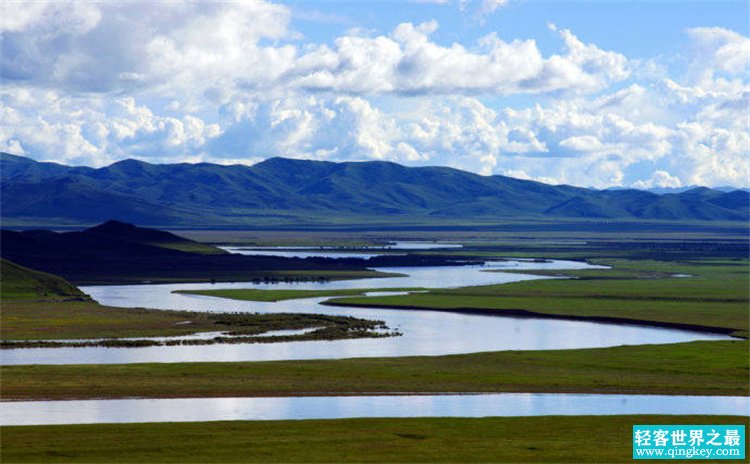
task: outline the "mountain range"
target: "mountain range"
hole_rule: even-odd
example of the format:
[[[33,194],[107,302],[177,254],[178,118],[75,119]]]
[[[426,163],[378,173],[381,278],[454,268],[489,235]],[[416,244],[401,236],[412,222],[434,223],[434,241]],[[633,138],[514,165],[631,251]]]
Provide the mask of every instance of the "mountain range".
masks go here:
[[[673,187],[653,187],[645,189],[645,191],[658,194],[680,193],[697,188],[702,187],[698,185],[689,185],[691,186]],[[731,192],[737,190],[745,191],[750,193],[750,188],[739,188],[731,186],[715,186],[710,189],[723,192]],[[622,190],[625,188],[619,187],[613,187],[608,190]]]
[[[722,191],[699,187],[682,192],[661,194],[631,189],[615,190],[598,190],[562,185],[552,185],[498,175],[484,176],[447,167],[406,167],[392,162],[332,162],[278,158],[271,158],[252,166],[201,163],[155,164],[129,159],[100,168],[76,167],[38,161],[2,152],[0,156],[0,211],[3,220],[25,224],[92,224],[112,218],[124,221],[159,226],[245,226],[258,223],[273,224],[340,223],[404,220],[426,220],[431,222],[515,218],[568,218],[585,219],[747,221],[750,216],[750,195],[746,190]]]

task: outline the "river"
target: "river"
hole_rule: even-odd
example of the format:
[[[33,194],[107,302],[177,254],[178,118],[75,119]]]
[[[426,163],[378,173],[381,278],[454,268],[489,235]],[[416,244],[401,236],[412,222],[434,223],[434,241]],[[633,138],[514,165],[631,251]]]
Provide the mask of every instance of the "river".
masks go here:
[[[122,307],[138,307],[215,312],[285,312],[345,315],[385,321],[391,329],[397,329],[403,336],[386,338],[288,342],[267,344],[224,344],[193,346],[159,346],[136,348],[115,348],[95,347],[14,349],[0,351],[0,363],[7,365],[30,364],[110,364],[156,362],[255,361],[439,355],[511,350],[550,350],[729,339],[724,335],[642,326],[553,319],[505,317],[449,312],[325,306],[318,304],[329,298],[315,298],[274,302],[239,301],[203,296],[172,293],[177,290],[225,288],[294,289],[326,289],[369,288],[373,289],[407,287],[446,288],[505,283],[544,278],[531,275],[487,271],[546,269],[583,269],[596,267],[582,262],[570,261],[535,262],[527,260],[489,262],[483,266],[464,266],[385,268],[377,270],[406,274],[402,277],[362,279],[348,281],[260,284],[244,282],[228,283],[151,284],[114,286],[89,286],[80,288],[101,304]],[[278,250],[270,249],[265,253],[274,255]]]
[[[377,270],[405,274],[401,277],[353,280],[349,281],[261,284],[247,283],[134,285],[81,287],[86,292],[103,305],[219,312],[287,312],[335,314],[382,320],[391,328],[401,331],[404,336],[387,338],[253,344],[127,348],[31,348],[0,351],[0,363],[7,365],[34,364],[110,364],[156,362],[181,362],[256,361],[440,355],[509,350],[548,350],[730,339],[723,335],[643,326],[531,318],[505,317],[448,312],[324,306],[319,304],[324,298],[270,302],[237,301],[204,296],[176,294],[175,290],[223,288],[298,289],[394,288],[403,287],[447,288],[515,282],[543,278],[526,274],[502,273],[503,269],[525,270],[540,269],[582,269],[594,267],[582,262],[513,260],[490,262],[483,266],[389,268]],[[499,394],[467,395],[441,395],[251,398],[144,399],[73,401],[2,402],[0,424],[9,425],[175,421],[252,420],[365,417],[490,416],[518,416],[567,414],[748,414],[749,402],[747,397],[543,394]],[[349,251],[226,248],[231,251],[249,254],[319,255],[348,257]],[[365,254],[378,255],[378,250],[367,250]],[[421,249],[429,248],[429,244],[414,244]]]
[[[141,399],[70,401],[7,402],[1,404],[0,425],[28,425],[61,424],[207,421],[234,420],[278,420],[333,419],[364,417],[478,417],[501,416],[580,415],[651,414],[694,414],[727,415],[746,414],[750,405],[750,397],[574,394],[546,394],[506,393],[502,394],[416,395],[232,398]]]

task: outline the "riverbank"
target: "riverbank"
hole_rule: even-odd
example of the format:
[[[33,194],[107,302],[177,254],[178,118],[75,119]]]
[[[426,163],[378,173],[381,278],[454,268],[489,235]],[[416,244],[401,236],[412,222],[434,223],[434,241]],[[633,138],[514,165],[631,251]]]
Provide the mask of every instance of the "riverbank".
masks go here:
[[[388,332],[382,321],[343,316],[277,313],[271,314],[252,314],[214,313],[136,308],[121,308],[101,305],[60,277],[28,269],[5,260],[0,260],[0,270],[2,310],[0,314],[0,348],[9,349],[36,347],[90,347],[94,346],[117,347],[167,346],[171,344],[202,345],[221,343],[266,343],[313,340],[335,340],[349,338],[390,336],[396,332]],[[273,335],[269,332],[296,330],[309,329],[308,333]],[[192,339],[153,339],[157,337],[186,337],[192,335],[197,337]],[[212,337],[199,337],[203,333],[215,333]]]
[[[85,347],[136,348],[154,346],[199,345],[249,343],[268,343],[321,340],[338,340],[352,338],[375,338],[400,335],[397,331],[390,331],[383,321],[341,316],[317,314],[301,314],[203,313],[184,311],[164,311],[135,308],[131,309],[108,307],[86,302],[58,302],[51,304],[36,302],[15,302],[3,306],[0,349]],[[300,333],[280,333],[276,332],[300,331]]]
[[[93,285],[127,285],[150,284],[201,283],[209,282],[216,283],[250,282],[255,283],[281,283],[328,282],[344,280],[397,277],[401,274],[374,271],[369,269],[340,271],[330,270],[262,270],[256,271],[244,269],[235,273],[225,272],[221,274],[208,274],[197,271],[191,276],[182,275],[176,276],[167,276],[148,273],[121,275],[99,279],[92,278],[80,279],[75,280],[76,285],[84,286]]]
[[[633,415],[627,416],[568,416],[465,418],[368,419],[173,423],[2,427],[3,444],[0,457],[4,463],[27,462],[391,462],[629,462],[632,458],[632,424],[733,424],[750,426],[747,416],[683,416]]]
[[[298,396],[472,392],[607,393],[750,396],[747,374],[750,364],[747,341],[736,340],[553,351],[520,351],[477,353],[464,355],[265,362],[164,363],[104,365],[29,365],[0,367],[0,388],[3,400],[44,400],[122,398],[235,397],[248,396]]]
[[[373,288],[351,289],[329,290],[285,290],[243,289],[194,290],[177,290],[172,293],[210,296],[245,301],[273,302],[282,301],[293,299],[301,299],[323,297],[346,296],[355,296],[373,292],[397,292],[420,291],[426,290],[423,288],[405,287],[403,288]]]
[[[518,309],[503,309],[499,311],[498,308],[454,307],[453,306],[444,308],[424,305],[421,301],[419,305],[393,304],[376,304],[353,302],[341,302],[330,299],[319,304],[334,307],[338,306],[350,308],[352,307],[403,310],[437,311],[490,316],[562,320],[596,322],[602,323],[664,328],[725,335],[743,339],[747,339],[746,330],[738,331],[734,329],[692,324],[686,324],[674,322],[664,322],[630,318],[603,316],[581,316],[566,314],[556,314]]]
[[[612,269],[557,271],[543,271],[525,270],[518,272],[570,278],[563,279],[540,280],[491,285],[432,290],[408,295],[336,298],[322,303],[328,305],[386,308],[408,310],[437,310],[512,316],[538,317],[647,325],[721,333],[743,338],[748,336],[748,306],[750,299],[747,283],[749,277],[747,260],[695,260],[683,262],[668,262],[644,260],[592,259],[591,263],[612,266]]]

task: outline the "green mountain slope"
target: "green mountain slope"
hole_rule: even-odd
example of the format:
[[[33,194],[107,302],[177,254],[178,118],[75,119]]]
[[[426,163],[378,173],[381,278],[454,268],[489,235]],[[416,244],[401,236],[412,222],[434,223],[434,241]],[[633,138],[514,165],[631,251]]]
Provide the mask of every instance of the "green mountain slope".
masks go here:
[[[351,218],[384,218],[389,221],[429,219],[432,223],[456,219],[553,218],[746,221],[750,216],[750,194],[745,191],[724,192],[703,188],[661,195],[637,190],[598,190],[552,185],[500,176],[485,176],[445,167],[407,167],[388,162],[329,162],[272,158],[253,166],[200,164],[156,165],[134,160],[121,161],[99,169],[70,167],[49,163],[38,163],[23,157],[1,154],[0,171],[2,182],[2,218],[51,223],[58,220],[92,223],[112,218],[151,225],[210,226],[252,225],[259,221],[291,224],[352,222]]]
[[[57,300],[87,300],[90,298],[74,286],[62,278],[54,275],[32,270],[16,264],[0,257],[0,295],[3,300],[32,299]]]

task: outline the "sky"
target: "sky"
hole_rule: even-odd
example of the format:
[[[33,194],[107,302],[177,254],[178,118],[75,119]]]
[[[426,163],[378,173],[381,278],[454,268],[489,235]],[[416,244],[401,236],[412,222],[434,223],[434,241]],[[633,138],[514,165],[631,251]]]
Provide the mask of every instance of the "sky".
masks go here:
[[[198,162],[250,165],[272,156],[335,161],[391,161],[410,166],[443,165],[479,173],[598,188],[615,187],[750,186],[750,14],[748,2],[642,1],[574,1],[528,0],[331,2],[203,1],[3,1],[0,22],[1,125],[0,150],[44,161],[100,167],[130,157],[153,163]]]

